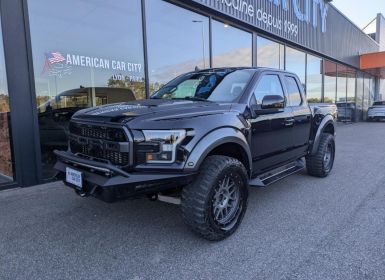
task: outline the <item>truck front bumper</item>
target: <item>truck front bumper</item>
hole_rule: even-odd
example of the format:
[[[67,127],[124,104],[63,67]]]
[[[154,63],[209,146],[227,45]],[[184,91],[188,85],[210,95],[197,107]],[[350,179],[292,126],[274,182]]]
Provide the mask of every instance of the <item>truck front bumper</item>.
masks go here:
[[[127,172],[114,166],[92,161],[78,157],[69,152],[59,151],[54,151],[58,159],[55,168],[63,178],[63,182],[68,186],[73,188],[79,193],[83,195],[92,195],[109,202],[119,199],[145,194],[150,194],[185,185],[191,182],[196,173],[175,172],[169,173],[164,171],[160,172]],[[82,173],[83,185],[81,189],[65,181],[65,175],[67,167]]]

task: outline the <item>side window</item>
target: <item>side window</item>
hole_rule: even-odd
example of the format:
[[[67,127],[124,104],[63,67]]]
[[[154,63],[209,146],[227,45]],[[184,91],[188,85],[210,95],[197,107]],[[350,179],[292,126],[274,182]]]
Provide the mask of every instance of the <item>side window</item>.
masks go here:
[[[260,80],[255,90],[254,91],[254,95],[256,102],[256,104],[262,104],[262,99],[263,101],[264,96],[271,95],[279,95],[283,97],[284,97],[284,95],[281,83],[278,76],[276,75],[264,75]]]
[[[294,107],[295,106],[300,106],[302,103],[302,98],[301,96],[299,87],[295,78],[294,77],[286,76],[285,77],[286,84],[288,96],[288,106]]]

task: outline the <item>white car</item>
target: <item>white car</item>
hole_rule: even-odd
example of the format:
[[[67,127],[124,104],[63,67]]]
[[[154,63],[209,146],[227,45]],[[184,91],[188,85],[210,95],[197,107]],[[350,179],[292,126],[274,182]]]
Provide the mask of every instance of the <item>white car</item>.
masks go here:
[[[368,120],[371,121],[385,120],[385,101],[376,101],[378,102],[374,102],[374,103],[368,110]]]

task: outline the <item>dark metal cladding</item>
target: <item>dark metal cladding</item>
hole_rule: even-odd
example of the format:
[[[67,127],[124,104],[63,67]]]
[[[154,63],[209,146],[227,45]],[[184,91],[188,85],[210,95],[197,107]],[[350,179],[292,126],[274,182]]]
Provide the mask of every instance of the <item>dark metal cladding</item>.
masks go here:
[[[208,7],[213,13],[234,19],[246,24],[257,32],[278,37],[325,56],[359,68],[359,55],[366,53],[375,52],[379,50],[379,44],[364,33],[344,15],[331,4],[325,3],[328,8],[326,22],[326,30],[322,33],[322,21],[320,9],[321,4],[317,4],[315,11],[317,18],[317,26],[313,28],[313,3],[318,1],[309,0],[309,21],[300,21],[294,11],[293,0],[277,0],[278,5],[274,4],[275,0],[195,0],[188,1],[180,0],[174,0],[174,2],[181,2],[185,4],[193,4],[197,7],[202,6]],[[285,31],[285,22],[298,26],[298,32],[296,35],[291,32]],[[306,0],[296,1],[299,5],[299,10],[304,14]],[[263,20],[263,12],[271,16],[270,19],[273,24],[266,24]],[[254,13],[249,13],[245,10],[250,5],[253,7]],[[285,1],[287,5],[286,11],[282,5]],[[244,9],[237,8],[243,5]],[[281,27],[276,21],[280,21]]]

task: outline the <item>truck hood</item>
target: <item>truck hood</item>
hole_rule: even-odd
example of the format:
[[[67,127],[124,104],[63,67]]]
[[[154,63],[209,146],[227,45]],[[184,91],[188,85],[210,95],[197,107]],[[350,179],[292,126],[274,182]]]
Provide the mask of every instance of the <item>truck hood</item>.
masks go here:
[[[174,119],[183,119],[216,114],[222,114],[229,111],[231,108],[231,104],[227,103],[223,104],[219,103],[199,101],[181,100],[148,99],[146,100],[142,100],[130,102],[112,104],[85,109],[77,112],[74,116],[74,118],[79,119],[110,122],[128,122],[139,118],[148,121],[154,120],[154,121]]]

